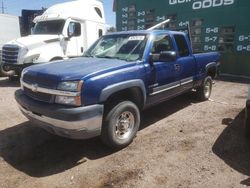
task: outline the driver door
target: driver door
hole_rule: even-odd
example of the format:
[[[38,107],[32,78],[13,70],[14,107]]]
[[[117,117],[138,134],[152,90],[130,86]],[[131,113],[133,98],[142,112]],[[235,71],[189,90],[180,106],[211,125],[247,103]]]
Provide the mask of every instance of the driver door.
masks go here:
[[[151,103],[160,102],[158,101],[164,100],[176,94],[176,93],[180,87],[180,82],[178,78],[179,70],[177,66],[176,68],[176,60],[167,62],[160,62],[162,61],[153,62],[151,66],[151,69],[149,77],[149,96]],[[161,52],[168,51],[174,51],[171,38],[167,35],[166,34],[162,34],[155,37],[151,51],[151,54],[161,54]]]

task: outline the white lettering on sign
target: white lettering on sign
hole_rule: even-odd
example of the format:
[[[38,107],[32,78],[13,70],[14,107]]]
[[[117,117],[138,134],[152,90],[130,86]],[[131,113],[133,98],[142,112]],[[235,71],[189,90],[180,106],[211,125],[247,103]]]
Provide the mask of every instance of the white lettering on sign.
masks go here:
[[[145,19],[137,19],[137,23],[139,24],[140,23],[145,23]]]
[[[128,18],[128,14],[122,14],[122,18]]]
[[[211,42],[216,42],[218,38],[217,36],[212,36],[214,37],[205,37],[205,41],[206,43]]]
[[[145,28],[145,26],[143,25],[141,26],[137,26],[137,30],[144,30]]]
[[[161,16],[157,16],[156,19],[157,22],[162,21],[166,20],[165,19],[165,16],[159,17]]]
[[[235,0],[169,0],[169,5],[175,5],[179,4],[190,3],[192,2],[192,9],[195,10],[210,8],[224,6],[230,5],[234,4]]]
[[[124,25],[127,25],[129,23],[127,22],[129,21],[126,20],[122,21],[123,26]]]
[[[237,47],[237,51],[250,51],[250,45],[245,46],[243,45],[238,45]]]
[[[138,12],[137,15],[140,16],[145,16],[146,12],[145,14],[145,11],[140,11],[142,12]]]
[[[218,33],[219,32],[219,28],[217,27],[213,28],[206,28],[206,32],[207,34],[212,33]]]
[[[189,25],[189,21],[182,21],[184,22],[180,22],[178,25],[181,27],[185,27],[183,26],[187,27]]]
[[[145,39],[145,36],[130,36],[128,40],[131,41],[141,41]]]
[[[216,45],[208,46],[210,45],[205,45],[204,48],[205,51],[216,51],[217,48]]]
[[[127,31],[129,29],[126,27],[122,27],[122,31]]]
[[[240,35],[239,37],[239,41],[242,42],[246,41],[250,41],[250,35],[245,35],[247,36],[243,35]]]
[[[128,12],[128,7],[124,7],[126,8],[122,8],[122,12]]]

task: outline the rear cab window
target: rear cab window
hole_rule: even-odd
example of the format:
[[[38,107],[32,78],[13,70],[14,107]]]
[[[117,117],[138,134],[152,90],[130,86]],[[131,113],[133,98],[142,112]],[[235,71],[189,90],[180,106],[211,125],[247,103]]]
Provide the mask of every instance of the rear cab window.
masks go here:
[[[185,37],[184,36],[184,35],[179,34],[175,34],[174,36],[174,40],[175,39],[178,50],[179,56],[181,57],[185,57],[190,55],[190,54],[187,42]]]

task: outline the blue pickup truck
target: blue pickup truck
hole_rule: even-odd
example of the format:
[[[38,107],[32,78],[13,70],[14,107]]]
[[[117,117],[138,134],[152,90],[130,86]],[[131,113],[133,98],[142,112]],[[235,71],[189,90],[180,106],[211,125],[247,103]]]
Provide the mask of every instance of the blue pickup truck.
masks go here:
[[[246,114],[245,118],[245,122],[246,134],[249,139],[250,137],[250,86],[249,84],[248,98],[247,98],[245,111],[246,113],[244,114]]]
[[[194,89],[201,100],[206,100],[210,97],[212,88],[212,79],[216,76],[219,60],[219,54],[215,52],[208,53],[192,54],[192,49],[188,35],[182,32],[163,30],[155,30],[151,31],[138,31],[120,32],[104,36],[94,43],[83,57],[53,62],[29,67],[23,70],[21,78],[21,89],[15,92],[15,97],[23,114],[31,121],[54,134],[74,139],[86,139],[100,135],[104,143],[111,147],[119,148],[124,147],[130,144],[138,131],[141,122],[140,115],[141,111],[151,106],[172,98],[176,96]]]

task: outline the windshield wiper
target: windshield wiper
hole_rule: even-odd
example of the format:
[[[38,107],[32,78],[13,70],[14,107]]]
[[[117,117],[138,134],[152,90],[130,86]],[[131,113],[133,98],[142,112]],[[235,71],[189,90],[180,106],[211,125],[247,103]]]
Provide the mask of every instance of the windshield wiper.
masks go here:
[[[122,61],[127,61],[129,60],[119,57],[117,57],[113,56],[115,57],[109,56],[95,56],[98,58],[102,58],[113,59],[124,60]]]
[[[102,58],[113,59],[115,57],[109,56],[95,56],[98,58]]]
[[[96,56],[89,54],[84,54],[83,57],[92,57],[92,58]]]

